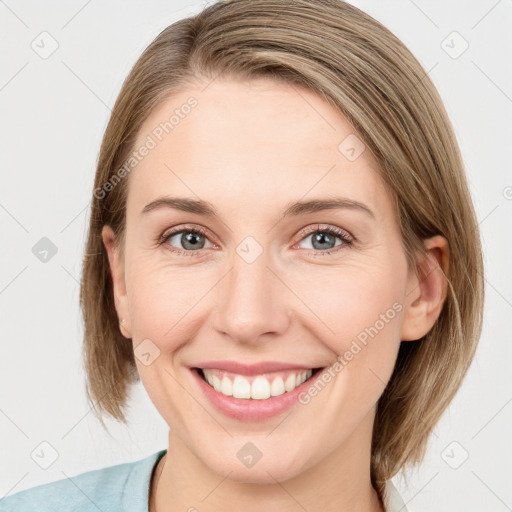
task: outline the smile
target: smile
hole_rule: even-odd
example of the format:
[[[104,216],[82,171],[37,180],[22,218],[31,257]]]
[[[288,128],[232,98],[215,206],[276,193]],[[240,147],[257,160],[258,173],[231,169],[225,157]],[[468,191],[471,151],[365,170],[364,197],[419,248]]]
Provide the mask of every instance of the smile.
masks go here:
[[[200,374],[206,382],[218,392],[226,396],[231,396],[235,398],[262,400],[281,395],[287,392],[290,392],[310,378],[319,369],[297,370],[290,370],[251,376],[243,375],[216,369],[198,369]]]

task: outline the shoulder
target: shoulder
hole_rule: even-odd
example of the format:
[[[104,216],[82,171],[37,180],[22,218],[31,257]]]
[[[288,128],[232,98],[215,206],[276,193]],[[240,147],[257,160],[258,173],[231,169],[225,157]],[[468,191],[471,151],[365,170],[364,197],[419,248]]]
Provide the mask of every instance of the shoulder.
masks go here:
[[[0,499],[0,512],[48,512],[75,511],[86,512],[99,510],[106,512],[128,509],[135,511],[147,512],[147,503],[150,478],[154,465],[166,451],[162,450],[135,462],[125,463],[86,472],[75,476],[36,486],[13,494]],[[130,503],[129,507],[125,506],[125,502]]]

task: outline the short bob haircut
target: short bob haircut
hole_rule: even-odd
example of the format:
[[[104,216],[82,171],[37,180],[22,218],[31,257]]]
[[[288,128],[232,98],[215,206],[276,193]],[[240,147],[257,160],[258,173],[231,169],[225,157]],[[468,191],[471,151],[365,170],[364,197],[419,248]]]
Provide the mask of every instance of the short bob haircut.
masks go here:
[[[115,307],[108,257],[101,237],[102,226],[110,225],[123,252],[128,177],[120,180],[115,174],[129,158],[141,125],[158,105],[174,93],[212,81],[218,76],[243,80],[265,77],[312,90],[343,114],[380,164],[379,172],[394,202],[409,267],[413,266],[418,274],[418,256],[424,253],[422,240],[439,234],[447,239],[449,246],[448,294],[439,317],[430,331],[418,341],[402,341],[394,371],[378,403],[373,432],[371,454],[371,482],[382,498],[386,481],[407,465],[422,461],[430,433],[459,388],[472,361],[481,332],[484,294],[483,265],[479,230],[456,137],[438,92],[419,62],[396,36],[372,17],[342,0],[235,0],[215,3],[196,15],[177,21],[163,30],[140,56],[122,86],[104,135],[97,163],[79,300],[84,318],[84,364],[87,377],[87,396],[103,426],[103,413],[124,422],[130,385],[139,381],[132,345],[121,334]]]

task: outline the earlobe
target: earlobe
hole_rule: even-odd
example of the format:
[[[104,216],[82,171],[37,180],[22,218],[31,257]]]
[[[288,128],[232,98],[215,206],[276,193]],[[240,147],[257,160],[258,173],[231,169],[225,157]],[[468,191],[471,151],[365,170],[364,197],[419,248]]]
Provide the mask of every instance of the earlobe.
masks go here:
[[[115,306],[119,319],[119,327],[123,336],[127,338],[131,337],[130,321],[126,291],[124,271],[124,266],[119,254],[119,250],[116,244],[115,234],[110,226],[104,225],[102,231],[102,240],[108,255],[111,279],[112,278]]]
[[[443,237],[438,235],[424,241],[425,251],[418,260],[416,273],[411,271],[406,295],[401,339],[406,342],[420,339],[430,331],[441,313],[447,295],[449,270],[449,246],[447,240]]]

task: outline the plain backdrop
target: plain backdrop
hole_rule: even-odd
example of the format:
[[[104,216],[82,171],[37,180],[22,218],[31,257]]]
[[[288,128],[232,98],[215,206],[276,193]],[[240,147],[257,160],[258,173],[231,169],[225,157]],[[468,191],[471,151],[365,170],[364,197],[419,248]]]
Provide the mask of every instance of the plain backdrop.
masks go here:
[[[145,47],[169,24],[201,10],[207,2],[188,3],[184,0],[35,2],[0,1],[0,120],[1,161],[0,214],[1,231],[0,312],[0,496],[97,468],[138,460],[167,447],[167,427],[139,383],[133,390],[128,427],[109,420],[111,436],[105,433],[86,402],[82,366],[82,331],[78,301],[80,273],[96,159],[108,117],[124,78]],[[396,34],[418,58],[440,92],[460,143],[482,232],[486,271],[486,302],[483,332],[474,363],[458,394],[433,432],[424,463],[411,473],[408,487],[399,475],[393,479],[411,512],[506,510],[512,509],[512,346],[510,334],[512,311],[512,223],[512,102],[511,35],[512,1],[508,0],[398,0],[390,2],[352,0],[353,4],[372,15]],[[38,243],[50,248],[46,263],[37,255]],[[37,460],[36,453],[46,452],[46,461]]]

